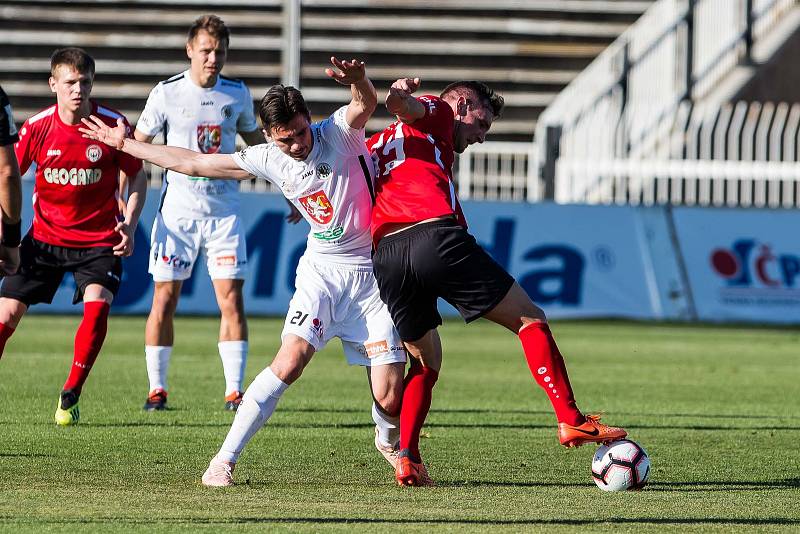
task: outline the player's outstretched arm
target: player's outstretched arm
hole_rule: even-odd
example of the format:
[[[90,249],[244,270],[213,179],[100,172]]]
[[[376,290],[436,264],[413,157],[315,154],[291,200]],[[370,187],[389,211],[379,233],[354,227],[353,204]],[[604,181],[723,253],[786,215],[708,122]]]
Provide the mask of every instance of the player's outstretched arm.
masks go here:
[[[84,137],[97,140],[139,159],[146,160],[158,166],[191,176],[225,179],[250,179],[254,177],[240,168],[234,161],[230,154],[203,154],[182,148],[144,143],[126,136],[126,127],[122,120],[118,118],[116,127],[111,128],[93,114],[89,119],[82,119],[83,127],[79,129]]]
[[[352,98],[347,108],[346,121],[351,128],[358,129],[364,128],[367,122],[377,107],[377,93],[373,85],[366,75],[365,63],[356,59],[341,61],[335,57],[330,57],[331,64],[339,70],[329,68],[325,69],[326,74],[338,83],[350,86]]]
[[[134,236],[141,212],[144,206],[145,202],[147,186],[146,181],[146,176],[144,170],[140,170],[135,176],[131,177],[127,175],[124,171],[120,171],[120,179],[125,181],[127,184],[128,195],[125,204],[124,220],[117,223],[115,231],[120,233],[122,238],[120,243],[113,248],[115,255],[126,257],[132,255],[134,248]]]
[[[410,123],[425,116],[425,109],[422,103],[417,100],[412,94],[420,87],[420,78],[402,78],[395,81],[390,88],[386,97],[385,104],[389,113],[396,116],[401,122]]]

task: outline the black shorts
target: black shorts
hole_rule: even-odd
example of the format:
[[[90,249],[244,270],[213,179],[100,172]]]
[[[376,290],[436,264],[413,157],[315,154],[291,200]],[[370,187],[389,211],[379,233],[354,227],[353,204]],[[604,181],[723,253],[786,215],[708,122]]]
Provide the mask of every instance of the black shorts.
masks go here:
[[[119,289],[122,272],[122,262],[120,257],[113,254],[113,248],[109,246],[84,248],[61,247],[41,242],[28,235],[22,240],[20,248],[21,264],[17,273],[4,279],[0,288],[0,296],[18,300],[29,306],[39,303],[51,303],[65,273],[72,272],[75,281],[76,289],[73,299],[73,304],[81,302],[86,286],[92,283],[100,284],[116,296]]]
[[[381,239],[373,255],[373,266],[381,297],[386,304],[402,339],[407,342],[419,339],[428,331],[441,325],[442,321],[437,308],[437,298],[441,297],[457,309],[466,322],[470,322],[490,311],[504,298],[514,283],[514,279],[489,255],[463,227],[452,219],[421,224]]]

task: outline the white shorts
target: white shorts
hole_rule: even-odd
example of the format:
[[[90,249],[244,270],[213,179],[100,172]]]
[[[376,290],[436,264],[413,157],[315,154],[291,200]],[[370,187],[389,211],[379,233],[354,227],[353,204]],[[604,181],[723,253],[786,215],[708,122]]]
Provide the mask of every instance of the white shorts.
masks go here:
[[[340,337],[347,361],[350,365],[375,366],[406,361],[405,349],[386,306],[381,300],[371,266],[324,263],[310,259],[305,254],[299,261],[296,280],[296,291],[291,300],[282,333],[282,338],[291,333],[306,340],[319,352],[331,338]]]
[[[158,212],[152,230],[149,269],[155,282],[163,282],[185,280],[189,278],[196,260],[202,250],[206,258],[207,268],[212,279],[243,279],[247,268],[245,235],[238,215],[206,219],[173,218]]]

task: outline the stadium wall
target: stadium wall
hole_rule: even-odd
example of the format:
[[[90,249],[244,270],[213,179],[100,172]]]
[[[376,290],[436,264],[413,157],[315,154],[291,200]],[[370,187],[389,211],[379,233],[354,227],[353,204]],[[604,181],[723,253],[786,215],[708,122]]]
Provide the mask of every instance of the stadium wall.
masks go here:
[[[800,227],[800,215],[797,211],[569,205],[464,201],[464,207],[473,234],[553,318],[615,317],[648,320],[686,320],[800,323],[800,249],[792,229]],[[249,315],[284,315],[293,290],[295,266],[305,247],[307,224],[287,225],[284,220],[287,209],[281,196],[265,193],[243,193],[241,198],[249,255],[249,275],[245,285],[245,305]],[[126,259],[122,288],[112,308],[116,314],[143,314],[149,311],[152,295],[152,280],[147,272],[150,228],[158,207],[158,194],[151,189],[137,231],[134,256]],[[197,263],[193,277],[185,283],[178,313],[205,315],[218,313],[204,261]],[[33,306],[31,313],[78,313],[81,308],[70,305],[75,282],[67,275],[51,306]],[[25,225],[30,225],[32,183],[25,182]],[[443,303],[442,314],[454,315],[456,311]]]

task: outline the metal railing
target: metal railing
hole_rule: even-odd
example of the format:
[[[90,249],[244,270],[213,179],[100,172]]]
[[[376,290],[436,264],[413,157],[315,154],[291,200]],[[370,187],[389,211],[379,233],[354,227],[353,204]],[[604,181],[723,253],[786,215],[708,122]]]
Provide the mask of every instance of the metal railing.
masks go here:
[[[672,127],[654,148],[655,157],[643,159],[631,158],[560,158],[556,165],[556,200],[560,202],[615,203],[652,205],[669,203],[689,205],[790,208],[800,206],[800,104],[747,102],[711,107],[696,106],[693,110],[687,101],[680,106]]]
[[[555,159],[568,159],[578,166],[581,160],[592,162],[629,158],[639,159],[654,156],[654,148],[682,117],[681,102],[703,99],[736,65],[751,62],[753,46],[779,24],[782,16],[797,5],[797,0],[659,0],[568,86],[542,114],[537,124],[536,137],[540,147],[540,175],[546,195],[555,197]]]

